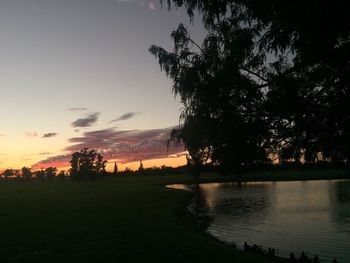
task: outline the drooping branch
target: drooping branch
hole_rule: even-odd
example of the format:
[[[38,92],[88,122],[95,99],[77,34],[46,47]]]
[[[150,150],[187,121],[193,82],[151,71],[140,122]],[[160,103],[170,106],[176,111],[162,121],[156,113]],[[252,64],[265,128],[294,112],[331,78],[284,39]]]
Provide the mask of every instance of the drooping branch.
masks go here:
[[[259,74],[250,70],[246,68],[241,68],[241,70],[248,72],[248,73],[257,77],[265,82],[269,83],[268,82],[270,81]]]

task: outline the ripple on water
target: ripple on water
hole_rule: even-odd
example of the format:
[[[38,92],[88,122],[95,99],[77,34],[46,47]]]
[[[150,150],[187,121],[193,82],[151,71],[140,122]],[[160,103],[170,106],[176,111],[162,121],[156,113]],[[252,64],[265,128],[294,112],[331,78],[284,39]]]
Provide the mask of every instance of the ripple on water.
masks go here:
[[[305,250],[309,256],[319,255],[322,261],[326,262],[336,257],[339,262],[350,262],[350,181],[309,181],[307,182],[284,182],[247,184],[239,188],[234,184],[207,184],[200,188],[200,195],[203,200],[195,204],[203,207],[199,209],[205,210],[214,218],[207,230],[208,233],[225,242],[234,243],[241,248],[245,240],[251,244],[257,244],[267,248],[275,248],[279,256],[288,256],[292,250],[297,255]]]

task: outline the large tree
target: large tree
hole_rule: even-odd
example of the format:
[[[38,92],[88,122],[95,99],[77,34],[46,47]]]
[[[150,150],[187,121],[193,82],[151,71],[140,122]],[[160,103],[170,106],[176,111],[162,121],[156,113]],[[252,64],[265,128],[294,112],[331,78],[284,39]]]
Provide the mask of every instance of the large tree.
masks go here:
[[[70,162],[71,164],[70,175],[73,180],[84,180],[82,179],[94,180],[100,175],[105,172],[105,166],[107,161],[103,160],[103,156],[99,153],[94,150],[88,150],[86,147],[79,152],[72,153],[72,158]]]
[[[314,162],[319,156],[333,160],[348,160],[349,156],[350,118],[346,108],[349,99],[350,45],[349,38],[350,22],[345,1],[285,1],[271,0],[262,2],[258,0],[230,0],[220,1],[174,0],[167,3],[186,7],[191,19],[196,9],[202,14],[204,25],[208,32],[202,44],[196,43],[182,24],[171,34],[174,41],[174,50],[169,52],[160,47],[152,46],[149,51],[158,58],[160,66],[173,81],[173,92],[179,95],[184,105],[182,114],[183,128],[173,132],[174,137],[183,140],[195,162],[212,161],[236,167],[249,163],[260,162],[275,153],[282,161],[294,160],[299,161],[303,156],[306,161]]]

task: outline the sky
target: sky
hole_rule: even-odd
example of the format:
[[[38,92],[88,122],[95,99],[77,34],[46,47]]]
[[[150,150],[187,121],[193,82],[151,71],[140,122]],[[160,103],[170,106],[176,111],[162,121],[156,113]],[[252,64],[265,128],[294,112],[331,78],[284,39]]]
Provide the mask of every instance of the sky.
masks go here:
[[[199,17],[191,24],[185,10],[161,8],[158,1],[148,0],[0,0],[0,7],[0,150],[0,170],[11,168],[18,169],[25,166],[37,169],[53,166],[60,168],[67,167],[72,153],[86,147],[100,151],[111,164],[116,161],[122,169],[126,167],[137,168],[139,159],[144,160],[144,167],[156,165],[180,165],[185,163],[184,148],[172,148],[167,152],[166,145],[170,130],[178,126],[181,107],[180,101],[171,92],[171,82],[160,69],[156,59],[147,50],[153,43],[172,51],[173,45],[170,35],[180,22],[184,23],[192,33],[193,39],[201,39],[203,31]]]

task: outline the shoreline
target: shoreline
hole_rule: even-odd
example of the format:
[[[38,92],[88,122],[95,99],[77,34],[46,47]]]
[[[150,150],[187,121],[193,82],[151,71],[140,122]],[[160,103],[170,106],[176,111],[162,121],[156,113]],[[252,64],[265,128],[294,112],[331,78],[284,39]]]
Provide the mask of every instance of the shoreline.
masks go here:
[[[288,258],[277,256],[270,256],[266,254],[254,253],[237,248],[237,244],[234,243],[230,244],[219,239],[209,234],[206,230],[207,226],[203,226],[208,224],[213,218],[207,215],[205,216],[198,216],[193,213],[188,209],[194,197],[194,192],[189,190],[177,188],[171,188],[176,190],[185,191],[189,195],[182,200],[176,209],[175,214],[179,223],[191,231],[193,231],[201,235],[205,235],[206,237],[211,239],[221,244],[230,249],[244,253],[248,255],[253,255],[260,256],[267,260],[271,260],[271,262],[290,262]],[[206,220],[206,222],[198,223],[199,219],[201,221]],[[209,184],[215,182],[207,182],[203,184]],[[168,185],[164,187],[168,187]]]
[[[206,230],[208,225],[213,218],[207,215],[203,216],[201,215],[197,216],[188,208],[193,200],[195,194],[193,188],[194,183],[186,183],[182,183],[170,184],[163,186],[167,188],[181,190],[186,192],[189,194],[179,205],[176,210],[176,215],[180,223],[190,230],[203,234],[220,243],[232,249],[240,251],[245,253],[258,255],[270,260],[273,262],[290,262],[289,258],[276,255],[271,256],[267,252],[267,250],[263,249],[264,253],[250,252],[243,249],[237,248],[237,244],[233,242],[232,244],[223,241],[209,234]],[[329,176],[317,177],[310,176],[299,178],[288,178],[278,177],[271,181],[271,176],[263,178],[247,178],[238,182],[236,181],[234,177],[213,179],[203,178],[198,180],[197,184],[226,183],[242,183],[267,182],[279,182],[296,181],[337,180],[350,180],[348,173],[348,170],[341,170],[342,173],[335,175],[330,174]],[[176,187],[176,185],[183,185],[188,187]],[[259,244],[255,244],[260,248],[261,248]],[[198,222],[205,220],[207,222]]]

